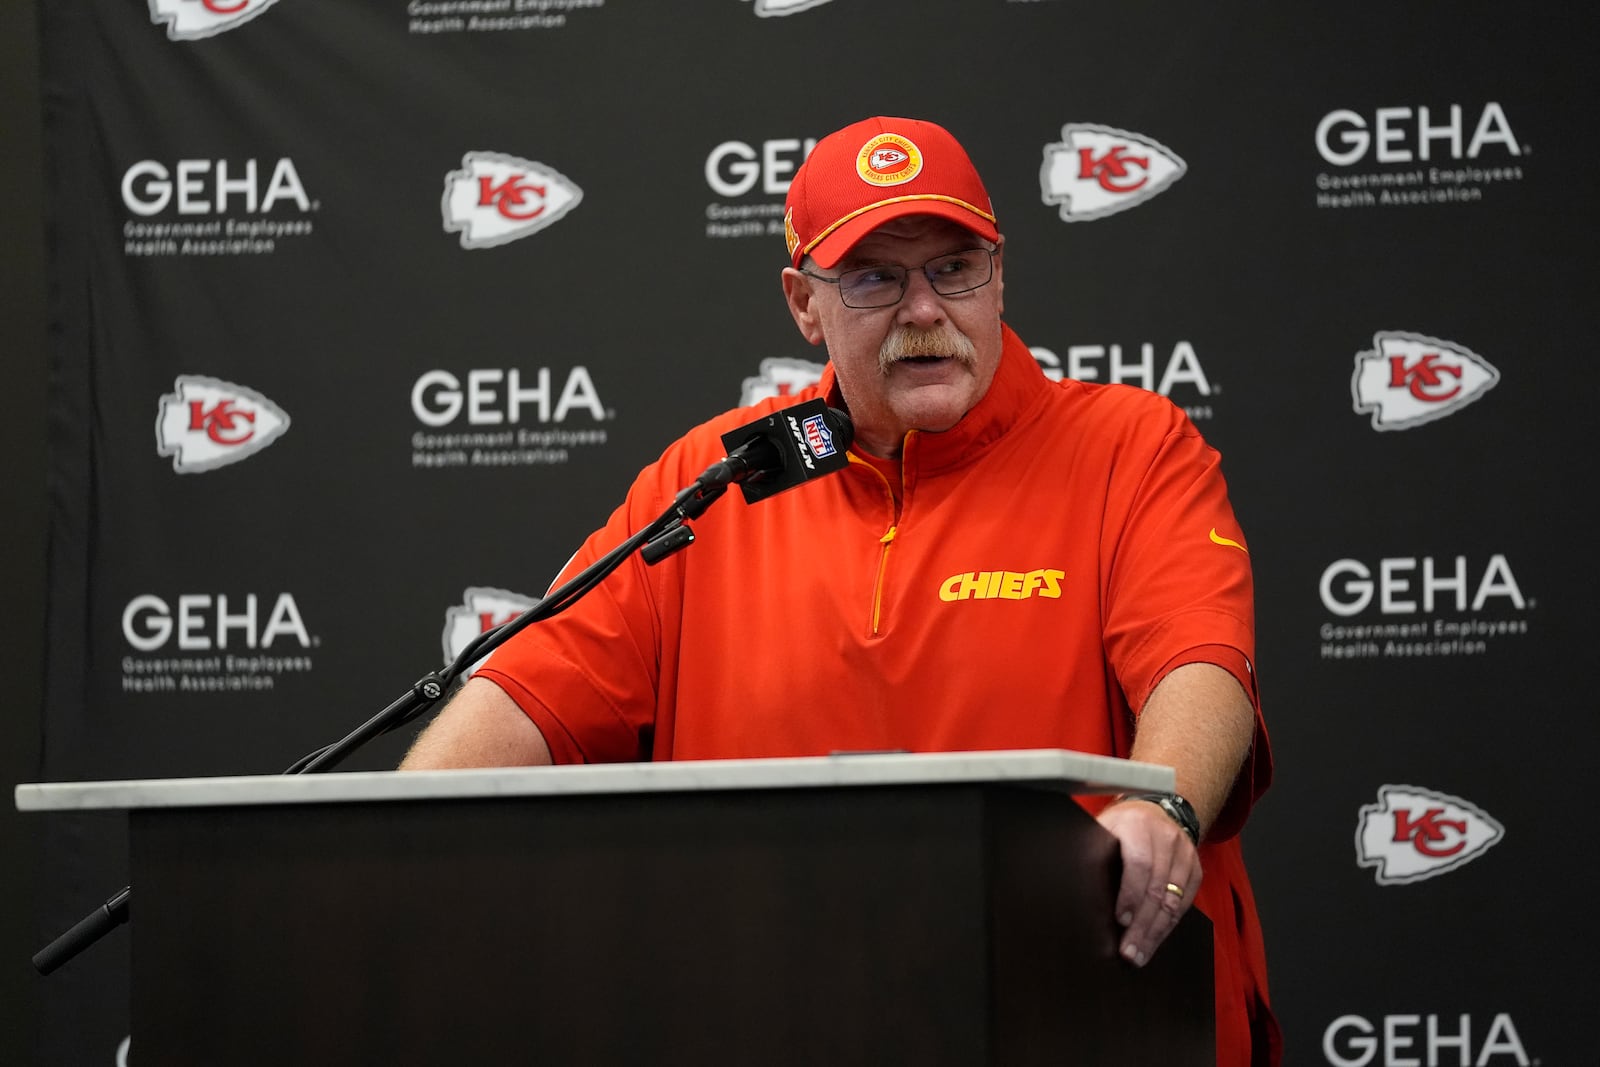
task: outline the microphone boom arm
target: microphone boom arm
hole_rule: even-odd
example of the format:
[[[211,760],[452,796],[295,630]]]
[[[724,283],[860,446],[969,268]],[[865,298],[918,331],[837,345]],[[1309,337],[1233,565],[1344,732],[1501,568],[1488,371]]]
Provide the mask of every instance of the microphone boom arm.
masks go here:
[[[807,421],[820,421],[825,410],[832,419],[827,455],[840,454],[829,469],[841,467],[854,433],[847,414],[813,400],[778,412],[739,432],[756,431],[677,494],[662,514],[517,617],[473,639],[444,670],[425,674],[398,698],[340,740],[302,757],[282,773],[288,775],[329,771],[367,742],[408,724],[436,705],[472,665],[533,623],[547,619],[567,609],[637,551],[651,565],[694,542],[695,536],[687,521],[703,514],[733,484],[741,484],[748,503],[798,483],[769,484],[762,481],[784,468],[784,455],[762,431],[781,416],[796,426],[794,412],[814,412]],[[127,886],[32,957],[39,974],[49,974],[128,919],[132,890]],[[763,486],[753,496],[751,486]]]
[[[526,627],[564,611],[623,563],[633,552],[684,530],[688,535],[669,552],[694,541],[685,521],[701,514],[726,491],[726,483],[705,485],[702,479],[680,492],[669,507],[656,519],[514,619],[474,639],[444,670],[423,675],[403,694],[342,739],[306,755],[282,773],[289,775],[329,771],[367,742],[410,723],[434,706],[472,665]],[[47,976],[91,946],[117,926],[129,920],[132,886],[123,888],[32,957],[36,972]]]

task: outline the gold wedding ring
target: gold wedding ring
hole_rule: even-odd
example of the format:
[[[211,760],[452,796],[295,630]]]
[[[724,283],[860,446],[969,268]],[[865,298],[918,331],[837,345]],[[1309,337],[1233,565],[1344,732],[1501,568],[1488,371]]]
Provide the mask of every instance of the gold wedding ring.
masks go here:
[[[1170,882],[1165,885],[1166,892],[1173,894],[1180,899],[1184,897],[1184,889],[1175,883]]]

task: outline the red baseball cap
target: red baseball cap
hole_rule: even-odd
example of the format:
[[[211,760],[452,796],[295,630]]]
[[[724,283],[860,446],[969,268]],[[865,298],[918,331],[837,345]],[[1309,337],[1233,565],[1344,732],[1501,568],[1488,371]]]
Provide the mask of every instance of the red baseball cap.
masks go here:
[[[794,175],[786,200],[785,231],[792,267],[808,255],[822,268],[832,268],[856,242],[889,220],[906,215],[934,215],[954,221],[990,242],[999,237],[991,201],[977,172],[961,144],[944,128],[928,121],[880,116],[856,122],[821,139]]]

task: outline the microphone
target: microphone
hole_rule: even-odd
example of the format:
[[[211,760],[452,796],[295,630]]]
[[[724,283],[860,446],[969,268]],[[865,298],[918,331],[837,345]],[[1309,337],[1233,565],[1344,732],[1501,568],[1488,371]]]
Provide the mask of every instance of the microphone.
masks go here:
[[[831,408],[820,398],[775,411],[763,418],[722,435],[722,443],[729,452],[678,494],[670,508],[651,526],[639,553],[650,566],[694,542],[695,534],[686,522],[699,516],[734,483],[739,485],[748,505],[847,466],[847,453],[855,435],[852,422],[844,411]]]
[[[753,503],[845,467],[854,432],[851,420],[844,411],[829,407],[819,398],[776,411],[757,421],[722,435],[721,441],[728,452],[725,458],[709,466],[695,483],[706,490],[738,483],[747,503]]]

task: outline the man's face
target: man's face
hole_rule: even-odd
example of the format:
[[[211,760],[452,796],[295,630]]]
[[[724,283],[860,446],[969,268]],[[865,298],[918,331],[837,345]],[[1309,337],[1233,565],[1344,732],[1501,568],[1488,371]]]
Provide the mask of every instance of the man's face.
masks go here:
[[[951,428],[987,391],[1000,360],[1003,277],[1001,255],[994,256],[994,278],[984,287],[949,297],[935,293],[920,266],[932,258],[967,249],[987,247],[987,242],[953,222],[927,215],[897,218],[865,236],[833,269],[815,271],[831,277],[859,267],[894,264],[909,268],[905,295],[891,307],[857,309],[844,306],[837,287],[788,268],[782,281],[790,310],[803,335],[814,344],[825,344],[854,423],[856,441],[872,455],[898,456],[907,430],[942,431]]]

